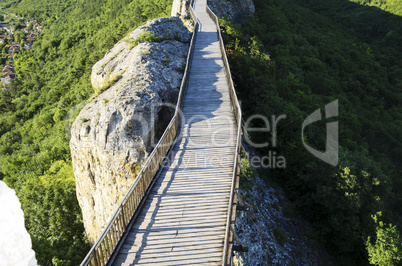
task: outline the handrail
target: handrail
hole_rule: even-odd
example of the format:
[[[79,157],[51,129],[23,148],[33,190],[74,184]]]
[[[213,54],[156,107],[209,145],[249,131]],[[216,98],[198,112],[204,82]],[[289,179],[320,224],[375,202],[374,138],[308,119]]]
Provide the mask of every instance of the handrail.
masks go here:
[[[238,164],[241,144],[241,127],[242,115],[240,105],[237,98],[231,74],[230,68],[226,54],[225,48],[223,40],[220,29],[219,22],[217,17],[207,5],[206,10],[208,14],[215,23],[218,33],[220,45],[221,50],[226,74],[226,78],[229,85],[229,89],[232,106],[236,121],[237,129],[236,149],[234,161],[233,172],[230,196],[229,201],[228,212],[225,235],[224,243],[224,247],[222,261],[222,265],[231,265],[231,258],[233,242],[233,233],[230,229],[231,225],[234,221],[236,216],[236,211],[235,190],[238,186],[239,182],[238,177],[239,172],[239,168]]]
[[[137,177],[102,233],[87,255],[82,262],[80,266],[89,265],[100,266],[106,265],[117,247],[122,236],[125,232],[130,222],[142,200],[155,175],[158,171],[170,148],[177,136],[179,126],[181,109],[183,103],[184,93],[188,85],[189,69],[194,47],[194,42],[196,34],[198,30],[198,24],[196,16],[190,2],[190,13],[195,24],[193,33],[188,51],[186,65],[182,80],[174,115],[158,143],[148,158]]]

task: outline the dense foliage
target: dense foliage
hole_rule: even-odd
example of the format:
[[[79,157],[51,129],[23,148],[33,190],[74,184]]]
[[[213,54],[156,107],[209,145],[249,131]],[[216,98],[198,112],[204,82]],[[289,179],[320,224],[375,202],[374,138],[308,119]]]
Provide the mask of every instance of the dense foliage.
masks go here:
[[[234,78],[246,118],[255,114],[261,114],[270,119],[272,115],[287,115],[278,123],[277,146],[258,149],[261,156],[274,152],[285,157],[287,161],[286,169],[274,168],[262,171],[266,178],[274,178],[284,187],[300,213],[312,221],[316,229],[313,237],[325,244],[336,259],[336,263],[342,265],[368,264],[391,265],[402,263],[402,249],[399,233],[402,223],[402,198],[400,194],[402,187],[401,167],[402,147],[402,54],[400,47],[402,40],[402,18],[389,12],[401,10],[401,1],[381,1],[381,8],[358,4],[343,0],[326,1],[322,0],[255,0],[256,14],[243,26],[234,25],[226,19],[221,19],[221,25]],[[338,120],[340,145],[339,166],[332,167],[311,155],[303,146],[301,138],[302,123],[310,113],[339,98],[339,117],[317,122],[305,129],[306,142],[320,151],[325,150],[325,123]],[[272,137],[264,133],[252,133],[253,142],[261,144]],[[264,125],[255,120],[251,125],[255,127]],[[369,2],[375,6],[375,1],[361,1],[356,2]],[[381,211],[383,216],[374,216]]]
[[[32,51],[23,51],[15,56],[16,78],[9,91],[0,90],[0,177],[10,186],[15,189],[20,199],[25,216],[27,229],[31,236],[39,265],[78,265],[90,247],[84,233],[81,214],[76,197],[75,187],[68,142],[69,126],[82,105],[94,92],[90,82],[91,68],[114,44],[129,32],[149,19],[169,15],[172,0],[94,0],[90,1],[24,0],[20,1],[10,0],[0,2],[2,12],[35,19],[42,24],[44,32],[34,45]]]
[[[384,10],[393,14],[400,15],[402,15],[402,2],[399,0],[351,0],[351,1],[356,3],[365,5],[370,6],[378,7]]]
[[[338,263],[344,265],[372,263],[382,265],[396,264],[402,260],[400,229],[402,225],[401,169],[402,145],[400,138],[402,131],[402,41],[401,0],[335,0],[255,0],[256,15],[242,28],[222,19],[222,26],[233,73],[246,116],[258,113],[266,116],[286,114],[286,118],[278,123],[278,146],[258,150],[263,155],[275,151],[287,159],[287,168],[264,171],[267,176],[273,177],[282,184],[302,214],[314,223],[316,234],[311,236],[323,242],[336,257]],[[2,12],[37,19],[45,30],[31,51],[23,51],[15,57],[17,76],[9,91],[0,90],[0,178],[17,191],[25,214],[27,228],[31,236],[40,265],[77,265],[88,249],[76,196],[68,144],[69,126],[82,105],[94,92],[90,82],[91,67],[123,36],[148,19],[168,15],[172,0],[93,0],[89,1],[23,0],[7,0],[0,2]],[[310,113],[335,99],[340,101],[340,163],[338,167],[330,167],[309,154],[301,143],[301,124]],[[325,121],[307,129],[306,135],[308,144],[323,150],[325,141]],[[264,142],[266,135],[253,134],[255,141]]]

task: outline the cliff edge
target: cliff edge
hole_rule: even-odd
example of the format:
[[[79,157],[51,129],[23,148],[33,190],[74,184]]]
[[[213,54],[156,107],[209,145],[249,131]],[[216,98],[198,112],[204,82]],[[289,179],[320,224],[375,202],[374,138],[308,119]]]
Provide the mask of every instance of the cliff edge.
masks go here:
[[[255,6],[252,0],[208,0],[208,5],[215,14],[219,17],[225,16],[235,23],[240,24],[244,24],[250,16],[254,14],[255,10]]]
[[[126,37],[115,45],[106,56],[92,67],[91,81],[97,95],[84,107],[72,125],[70,146],[77,190],[77,197],[82,210],[85,229],[90,242],[94,243],[104,228],[135,179],[141,168],[159,137],[170,120],[175,107],[163,107],[166,103],[175,104],[183,75],[191,33],[183,24],[180,18],[172,17],[152,20],[132,32]]]

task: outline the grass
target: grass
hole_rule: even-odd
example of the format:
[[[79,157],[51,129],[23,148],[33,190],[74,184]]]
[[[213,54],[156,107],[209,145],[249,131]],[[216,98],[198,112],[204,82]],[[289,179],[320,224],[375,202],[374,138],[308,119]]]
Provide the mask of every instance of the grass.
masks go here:
[[[142,55],[147,55],[151,54],[150,49],[146,49],[142,51],[141,54]]]
[[[300,249],[296,249],[294,252],[294,254],[297,256],[295,257],[301,258],[305,258],[305,255],[303,251],[299,248]]]
[[[180,68],[179,70],[183,75],[185,73],[186,65],[186,63],[183,63]]]
[[[104,63],[102,64],[101,68],[103,68],[114,59],[125,49],[122,49],[120,50],[108,60]]]
[[[240,178],[244,178],[243,172],[245,173],[248,180],[247,182],[246,180],[242,182],[246,191],[248,191],[252,190],[253,187],[258,174],[256,170],[252,165],[246,158],[242,158],[241,161],[241,166],[243,170],[240,174]]]
[[[166,56],[163,60],[163,64],[166,66],[168,66],[171,61],[171,58],[168,56]]]
[[[284,230],[280,227],[276,227],[275,229],[274,227],[273,233],[278,243],[283,246],[284,244],[288,242],[289,238],[289,237]]]
[[[110,72],[108,72],[107,76],[99,87],[95,88],[94,87],[95,93],[95,97],[101,93],[109,88],[119,80],[123,77],[122,76],[123,72],[121,72],[110,77]]]
[[[134,40],[129,36],[128,36],[122,40],[129,44],[129,49],[131,49],[137,46],[138,44],[146,42],[161,42],[167,40],[176,40],[182,42],[181,38],[177,35],[173,38],[169,36],[157,37],[154,32],[145,30],[139,34],[138,38]]]
[[[284,202],[282,203],[283,211],[283,215],[288,218],[291,218],[295,216],[297,212],[296,211],[294,204],[288,202]]]
[[[149,31],[145,30],[139,34],[138,38],[134,40],[129,36],[128,36],[122,40],[129,44],[129,49],[131,49],[137,46],[138,44],[146,42],[160,42],[162,38],[156,37],[154,32]]]
[[[280,211],[280,206],[278,202],[276,202],[272,204],[272,208],[277,209],[275,210]]]

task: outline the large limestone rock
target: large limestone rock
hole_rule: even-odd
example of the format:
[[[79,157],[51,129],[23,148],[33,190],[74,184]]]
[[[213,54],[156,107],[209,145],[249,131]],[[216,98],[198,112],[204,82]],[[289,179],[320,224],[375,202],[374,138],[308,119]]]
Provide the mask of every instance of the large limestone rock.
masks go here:
[[[183,19],[190,19],[189,6],[189,0],[173,0],[172,8],[171,12],[171,16],[175,16],[179,17]]]
[[[175,103],[181,82],[191,35],[180,19],[175,17],[153,20],[138,28],[113,47],[109,53],[93,67],[91,79],[94,88],[102,92],[91,100],[82,110],[72,126],[70,145],[74,171],[76,179],[77,197],[83,213],[84,224],[89,240],[93,243],[98,237],[132,184],[141,168],[141,164],[145,161],[152,148],[152,142],[156,143],[160,134],[171,118],[173,108],[161,108],[160,103]]]
[[[254,14],[255,8],[254,4],[252,0],[208,0],[208,5],[215,14],[219,17],[226,16],[235,23],[241,24],[245,23],[250,16]]]
[[[194,27],[195,23],[192,19],[190,12],[190,0],[174,0],[172,6],[171,16],[175,16],[181,18],[183,21],[185,26],[192,31]]]

